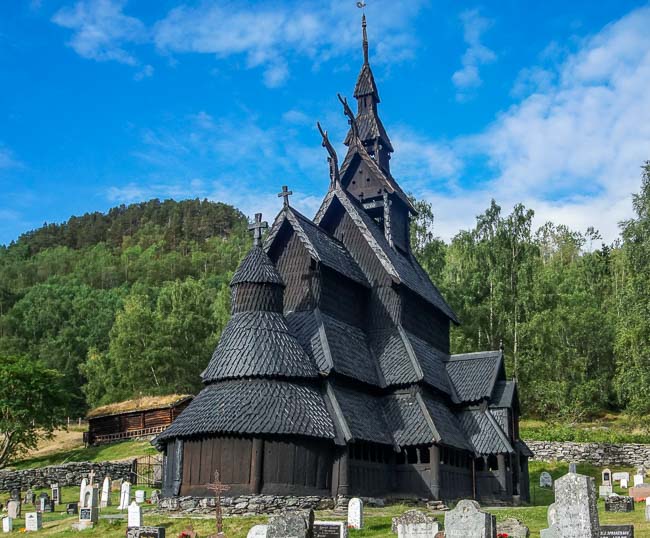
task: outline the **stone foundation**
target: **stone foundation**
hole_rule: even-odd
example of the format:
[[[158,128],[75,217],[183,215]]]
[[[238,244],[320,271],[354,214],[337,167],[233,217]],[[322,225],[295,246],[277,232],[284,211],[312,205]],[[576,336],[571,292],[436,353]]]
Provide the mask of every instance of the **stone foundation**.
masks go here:
[[[58,483],[61,487],[68,486],[80,486],[82,479],[87,477],[92,469],[95,473],[95,480],[101,483],[105,476],[109,476],[114,480],[119,479],[132,480],[135,463],[135,459],[123,462],[100,462],[96,463],[84,462],[77,462],[65,464],[58,466],[50,466],[38,469],[16,470],[18,471],[6,470],[0,471],[0,491],[10,491],[15,488],[25,492],[29,487],[38,488],[49,488],[51,484]]]
[[[643,465],[646,469],[650,468],[650,445],[638,444],[579,443],[571,442],[560,442],[526,441],[526,443],[535,455],[533,460],[546,461],[557,461],[581,463],[588,463],[599,467],[618,466],[639,467]]]

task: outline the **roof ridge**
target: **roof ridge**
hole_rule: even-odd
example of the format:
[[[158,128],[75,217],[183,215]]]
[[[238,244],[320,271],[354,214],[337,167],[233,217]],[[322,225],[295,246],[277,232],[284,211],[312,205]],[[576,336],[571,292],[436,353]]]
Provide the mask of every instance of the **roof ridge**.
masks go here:
[[[471,360],[479,359],[484,358],[493,358],[497,356],[496,354],[503,353],[499,350],[492,351],[481,351],[465,353],[457,354],[451,354],[449,357],[448,362],[452,361]]]

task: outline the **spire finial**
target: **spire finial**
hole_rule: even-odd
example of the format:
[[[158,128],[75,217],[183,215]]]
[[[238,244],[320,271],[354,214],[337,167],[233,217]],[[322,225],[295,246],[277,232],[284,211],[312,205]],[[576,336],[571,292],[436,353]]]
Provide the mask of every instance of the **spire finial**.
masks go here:
[[[362,16],[363,43],[364,64],[369,64],[369,45],[368,45],[366,17],[364,12]]]
[[[268,228],[268,223],[262,220],[262,213],[255,213],[255,221],[251,224],[249,224],[248,229],[253,232],[253,242],[254,246],[260,246],[262,237],[262,230]]]
[[[286,186],[282,186],[282,192],[281,192],[277,194],[278,198],[282,197],[284,199],[283,202],[283,206],[285,209],[289,207],[289,198],[292,194],[293,196],[293,191],[289,191],[288,186],[284,185]]]

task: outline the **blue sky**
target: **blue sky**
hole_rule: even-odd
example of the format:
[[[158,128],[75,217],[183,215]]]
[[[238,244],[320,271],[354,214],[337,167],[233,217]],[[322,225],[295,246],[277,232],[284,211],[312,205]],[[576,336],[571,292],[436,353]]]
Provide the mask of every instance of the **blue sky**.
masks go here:
[[[351,95],[361,63],[360,11],[352,0],[285,2],[196,2],[101,0],[0,2],[0,243],[7,243],[27,230],[77,214],[155,197],[168,198],[206,197],[235,204],[249,215],[261,209],[270,219],[280,207],[275,195],[283,183],[294,189],[293,204],[311,217],[328,187],[328,170],[315,123],[319,119],[335,141],[342,141],[347,127],[335,94]],[[617,222],[632,215],[631,194],[639,189],[640,166],[650,153],[650,6],[638,1],[495,1],[491,2],[367,0],[370,58],[382,99],[379,111],[395,146],[392,169],[404,189],[433,202],[437,233],[448,240],[461,228],[468,228],[493,197],[507,210],[519,201],[536,210],[538,225],[549,219],[581,230],[596,225],[608,241],[617,238]]]

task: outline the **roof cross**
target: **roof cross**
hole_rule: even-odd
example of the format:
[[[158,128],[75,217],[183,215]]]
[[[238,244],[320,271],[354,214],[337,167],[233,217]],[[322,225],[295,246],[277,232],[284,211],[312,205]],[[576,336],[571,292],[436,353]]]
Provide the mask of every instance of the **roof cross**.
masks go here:
[[[262,221],[262,213],[256,213],[254,223],[248,225],[248,230],[253,232],[254,246],[260,246],[262,237],[262,230],[267,229],[269,224],[265,221]]]
[[[282,192],[277,194],[278,198],[284,198],[283,202],[283,206],[285,209],[289,207],[289,196],[293,195],[293,191],[289,191],[288,186],[284,185],[286,186],[282,186]]]
[[[216,519],[217,533],[215,537],[226,537],[223,533],[223,520],[221,506],[221,494],[231,489],[229,485],[223,484],[220,479],[220,475],[217,469],[214,476],[214,482],[207,484],[206,488],[210,491],[214,492],[216,501],[215,505],[216,511]],[[261,221],[261,214],[256,214],[259,215]]]

